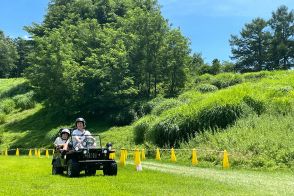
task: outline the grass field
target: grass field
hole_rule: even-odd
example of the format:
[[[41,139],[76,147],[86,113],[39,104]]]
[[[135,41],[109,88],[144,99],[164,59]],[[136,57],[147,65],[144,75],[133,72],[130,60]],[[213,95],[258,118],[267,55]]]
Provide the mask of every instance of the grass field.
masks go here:
[[[125,167],[119,167],[118,175],[114,177],[106,176],[102,176],[102,171],[98,171],[95,177],[87,177],[83,175],[78,178],[68,178],[65,176],[51,176],[51,159],[45,158],[35,158],[10,156],[8,157],[0,156],[0,188],[0,195],[294,195],[294,176],[289,173],[275,172],[268,172],[240,170],[230,170],[210,169],[182,166],[175,164],[165,164],[158,162],[143,162],[143,172],[136,172],[134,165],[129,164]]]

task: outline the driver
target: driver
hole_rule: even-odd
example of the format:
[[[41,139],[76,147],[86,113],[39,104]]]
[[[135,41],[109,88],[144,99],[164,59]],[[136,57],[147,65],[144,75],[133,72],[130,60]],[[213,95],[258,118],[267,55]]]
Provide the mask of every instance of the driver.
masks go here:
[[[85,130],[86,125],[86,121],[82,118],[77,118],[75,122],[76,129],[74,130],[72,134],[74,138],[74,143],[73,145],[75,146],[82,147],[82,142],[86,137],[87,136],[91,136],[91,133],[89,131]]]
[[[56,138],[54,142],[55,147],[59,149],[66,150],[68,149],[69,137],[70,133],[69,129],[64,128],[63,130],[62,128],[62,130],[59,137]]]

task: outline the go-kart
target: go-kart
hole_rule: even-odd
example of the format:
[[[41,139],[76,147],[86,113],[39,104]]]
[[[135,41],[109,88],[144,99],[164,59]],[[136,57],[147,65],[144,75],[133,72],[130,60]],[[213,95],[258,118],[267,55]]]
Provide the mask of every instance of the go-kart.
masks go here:
[[[99,135],[73,135],[71,134],[69,138],[68,148],[67,150],[57,149],[54,151],[52,163],[52,175],[63,174],[64,171],[66,171],[68,177],[78,177],[81,171],[85,171],[85,175],[92,176],[96,174],[96,170],[103,170],[103,174],[111,176],[117,175],[117,165],[116,161],[109,158],[109,154],[115,152],[112,148],[111,143],[107,143],[106,147],[101,147],[101,140]]]

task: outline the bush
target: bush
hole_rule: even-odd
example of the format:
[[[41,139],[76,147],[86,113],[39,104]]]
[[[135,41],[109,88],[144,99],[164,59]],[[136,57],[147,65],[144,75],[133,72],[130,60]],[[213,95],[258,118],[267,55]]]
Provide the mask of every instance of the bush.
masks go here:
[[[12,112],[15,108],[15,102],[11,99],[6,99],[2,101],[0,105],[0,112],[2,112],[6,114],[8,114]]]
[[[219,89],[215,86],[210,84],[201,84],[196,87],[196,88],[199,92],[204,93],[216,91]]]
[[[198,83],[210,83],[214,76],[210,74],[206,74],[208,73],[204,74],[200,76],[196,77],[195,81],[196,85]]]
[[[211,84],[212,84],[219,88],[219,89],[224,88],[238,84],[242,83],[243,81],[243,79],[241,75],[230,73],[222,73],[217,75],[212,79]]]
[[[157,97],[147,102],[144,106],[144,107],[146,114],[152,113],[151,112],[154,108],[155,107],[161,103],[162,102],[166,100],[166,99],[160,96],[158,97]]]
[[[246,81],[254,81],[259,80],[266,77],[270,75],[271,72],[267,71],[262,71],[260,72],[245,73],[243,74],[242,75]]]
[[[251,108],[252,108],[255,113],[259,115],[266,111],[265,103],[259,100],[253,98],[249,96],[245,96],[243,99],[246,104]]]
[[[6,121],[6,115],[4,113],[0,113],[0,124],[4,124]]]
[[[155,115],[159,115],[163,112],[167,110],[181,105],[182,104],[183,104],[182,102],[175,99],[170,98],[172,99],[167,99],[162,101],[157,104],[159,105],[154,106],[153,111],[152,109],[151,114]]]
[[[16,105],[16,107],[22,110],[30,109],[36,106],[34,105],[36,104],[33,98],[34,94],[33,91],[31,91],[27,93],[22,95],[18,95],[14,97],[13,98],[14,101]]]
[[[146,138],[147,132],[149,129],[152,123],[155,119],[157,117],[150,115],[142,118],[133,125],[134,140],[135,144],[140,144],[144,143]]]

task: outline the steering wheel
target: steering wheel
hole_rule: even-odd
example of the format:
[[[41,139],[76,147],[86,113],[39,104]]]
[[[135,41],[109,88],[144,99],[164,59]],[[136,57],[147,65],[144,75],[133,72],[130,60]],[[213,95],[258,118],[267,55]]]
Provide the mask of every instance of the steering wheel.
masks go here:
[[[92,137],[87,137],[80,143],[85,147],[90,147],[95,145],[95,139]]]

